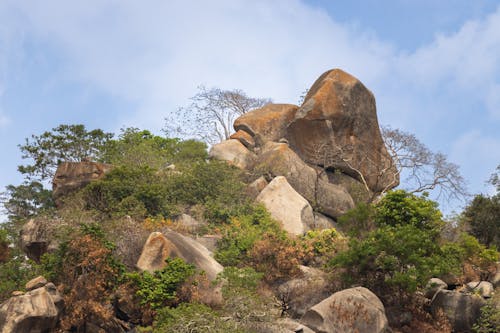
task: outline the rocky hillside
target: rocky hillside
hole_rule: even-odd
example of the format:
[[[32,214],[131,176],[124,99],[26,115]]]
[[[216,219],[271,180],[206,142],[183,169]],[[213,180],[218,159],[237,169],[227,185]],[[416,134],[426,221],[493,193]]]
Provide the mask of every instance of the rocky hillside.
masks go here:
[[[0,333],[101,332],[408,332],[496,332],[500,319],[500,274],[497,251],[466,232],[465,224],[452,225],[444,221],[435,201],[398,189],[400,171],[386,148],[379,129],[374,96],[359,80],[337,68],[322,74],[310,88],[301,106],[271,103],[241,115],[234,123],[235,132],[229,139],[212,146],[207,154],[203,142],[162,137],[136,129],[124,129],[117,139],[102,132],[86,132],[77,125],[61,127],[43,137],[48,138],[78,130],[67,146],[57,146],[57,141],[29,146],[32,153],[40,153],[32,166],[20,168],[30,175],[53,176],[51,191],[32,181],[11,189],[6,204],[11,219],[0,231]],[[89,149],[81,162],[44,160],[47,147],[63,156],[72,144]]]

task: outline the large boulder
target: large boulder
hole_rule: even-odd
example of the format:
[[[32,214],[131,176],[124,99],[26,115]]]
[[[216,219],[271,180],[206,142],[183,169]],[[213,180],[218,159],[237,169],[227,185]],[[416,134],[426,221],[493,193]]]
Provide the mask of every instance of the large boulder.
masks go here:
[[[432,300],[432,299],[437,292],[443,289],[447,289],[448,285],[442,280],[437,278],[431,278],[428,282],[425,287],[425,291],[424,296],[427,298]]]
[[[289,315],[294,318],[299,318],[303,316],[309,308],[320,302],[331,294],[330,283],[325,273],[318,269],[305,266],[298,266],[302,273],[300,277],[288,281],[282,284],[278,288],[278,297],[282,303],[283,310]]]
[[[216,144],[210,149],[209,153],[209,157],[219,160],[226,161],[231,164],[241,169],[246,170],[250,169],[252,167],[256,157],[254,153],[247,149],[239,140],[233,139],[229,139]]]
[[[304,102],[295,115],[295,119],[291,122],[286,131],[286,136],[292,148],[308,163],[337,169],[359,180],[364,179],[371,190],[376,193],[398,186],[399,178],[391,158],[386,149],[380,131],[376,111],[375,99],[373,95],[359,80],[339,69],[335,69],[326,72],[318,78],[306,95]]]
[[[335,218],[344,214],[350,209],[354,207],[354,203],[348,192],[341,186],[329,183],[327,178],[320,170],[316,170],[307,164],[294,152],[289,147],[286,143],[267,142],[263,147],[257,159],[255,168],[256,172],[269,175],[273,177],[280,176],[284,176],[292,187],[303,197],[316,207],[317,210],[331,217]]]
[[[253,139],[254,145],[260,146],[269,141],[278,141],[286,136],[286,130],[289,124],[294,120],[295,114],[298,110],[298,106],[289,104],[267,104],[267,105],[259,109],[254,110],[244,114],[235,120],[234,125],[234,129],[241,134],[234,137],[242,138],[243,143],[248,142],[246,140],[240,131],[248,133]]]
[[[291,187],[286,178],[282,176],[278,176],[271,181],[261,192],[257,197],[255,201],[262,203],[270,213],[272,217],[281,223],[284,230],[293,235],[302,235],[313,225],[314,219],[313,211],[311,205]]]
[[[486,303],[482,296],[449,290],[440,290],[435,295],[431,303],[431,313],[435,316],[439,316],[441,311],[447,317],[452,327],[454,332],[470,332],[474,323],[476,322],[480,315],[480,310]]]
[[[52,283],[48,283],[43,287],[30,291],[24,294],[12,297],[0,305],[0,333],[32,333],[49,332],[54,329],[57,323],[59,315],[62,310],[63,304],[62,298],[57,291],[55,287]]]
[[[383,304],[376,295],[369,290],[363,287],[357,287],[355,288],[347,289],[336,293],[309,309],[301,319],[301,323],[318,333],[336,333],[341,332],[346,333],[350,332],[365,333],[376,333],[389,332],[388,322]]]
[[[479,295],[483,297],[484,298],[491,298],[494,292],[494,289],[493,284],[487,281],[474,281],[466,284],[466,287],[468,291]]]
[[[23,226],[20,233],[20,242],[23,250],[29,258],[39,263],[41,256],[50,250],[55,248],[57,246],[53,240],[52,233],[54,225],[54,221],[50,221],[42,218],[38,218],[34,219],[31,219],[26,223]]]
[[[61,198],[68,194],[84,187],[92,181],[97,180],[102,178],[112,169],[112,165],[88,161],[84,161],[82,162],[64,162],[59,164],[52,182],[53,186],[53,197],[57,205],[61,205]]]
[[[204,246],[190,238],[173,231],[168,231],[163,234],[159,232],[153,232],[147,239],[140,257],[137,263],[137,267],[141,270],[145,270],[151,272],[164,268],[166,265],[165,259],[170,258],[180,258],[198,268],[206,273],[207,278],[211,281],[215,280],[218,274],[223,271],[223,267],[212,257],[212,253]]]

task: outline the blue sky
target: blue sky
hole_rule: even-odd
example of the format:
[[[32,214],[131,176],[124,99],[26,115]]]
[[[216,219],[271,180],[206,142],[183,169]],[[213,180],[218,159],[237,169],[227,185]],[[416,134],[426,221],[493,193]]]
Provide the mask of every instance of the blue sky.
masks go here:
[[[337,1],[331,0],[165,1],[89,0],[80,2],[59,0],[36,1],[0,0],[0,187],[22,182],[15,167],[22,162],[17,145],[32,134],[39,134],[62,123],[84,123],[87,127],[116,132],[121,128],[132,126],[158,131],[164,126],[164,117],[172,117],[178,107],[186,105],[200,84],[228,89],[238,88],[255,97],[270,97],[276,102],[297,102],[301,93],[323,72],[332,68],[342,68],[360,79],[375,94],[380,122],[413,133],[434,151],[441,151],[460,166],[472,193],[487,193],[492,190],[484,184],[500,161],[500,1],[486,0],[364,0]]]

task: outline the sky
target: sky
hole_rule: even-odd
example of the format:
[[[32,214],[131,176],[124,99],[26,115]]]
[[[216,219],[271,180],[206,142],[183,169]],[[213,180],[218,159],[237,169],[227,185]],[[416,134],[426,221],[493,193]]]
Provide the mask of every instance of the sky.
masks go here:
[[[492,193],[486,182],[500,161],[500,1],[496,0],[281,0],[265,0],[163,1],[95,0],[79,1],[51,0],[39,1],[0,0],[0,189],[9,184],[19,185],[23,180],[16,167],[24,162],[18,147],[31,134],[37,135],[60,124],[85,124],[88,129],[98,128],[116,133],[123,127],[137,127],[159,132],[180,106],[186,106],[199,85],[224,89],[241,89],[250,96],[272,98],[274,102],[297,103],[301,94],[324,72],[333,68],[341,68],[361,80],[376,96],[379,123],[413,133],[432,150],[446,154],[451,162],[458,164],[471,193]],[[459,203],[445,209],[461,210]]]

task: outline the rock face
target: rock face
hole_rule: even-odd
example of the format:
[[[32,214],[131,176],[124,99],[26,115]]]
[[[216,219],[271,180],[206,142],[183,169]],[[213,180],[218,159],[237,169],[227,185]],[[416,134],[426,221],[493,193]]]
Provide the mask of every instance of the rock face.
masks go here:
[[[82,188],[90,183],[90,182],[101,178],[112,169],[112,165],[94,162],[85,161],[83,162],[64,162],[59,165],[53,179],[53,196],[57,206],[61,204],[60,198],[72,192]]]
[[[361,333],[380,333],[389,331],[388,321],[386,316],[384,307],[378,297],[369,290],[363,287],[356,287],[338,292],[309,309],[302,318],[301,322],[314,331],[320,333],[356,332]]]
[[[303,276],[288,281],[279,286],[278,291],[279,299],[286,304],[286,311],[292,318],[299,318],[303,316],[309,308],[320,302],[331,294],[330,289],[329,290],[330,284],[325,273],[317,269],[304,266],[299,266]]]
[[[56,326],[58,318],[63,306],[62,299],[55,287],[52,283],[48,283],[43,287],[30,291],[22,295],[12,297],[0,305],[0,333],[33,333],[48,332]]]
[[[286,131],[289,124],[293,121],[299,106],[288,104],[268,104],[262,108],[251,111],[237,118],[234,124],[234,128],[237,132],[242,131],[248,133],[253,139],[255,145],[260,146],[269,141],[277,142],[286,136]]]
[[[210,149],[209,156],[216,159],[226,161],[235,166],[241,169],[247,169],[251,168],[254,162],[255,158],[255,154],[250,151],[238,140],[234,139],[230,139],[222,142],[215,145]]]
[[[391,168],[392,161],[387,151],[381,136],[378,123],[374,96],[359,80],[339,69],[335,69],[326,72],[317,79],[306,96],[303,104],[297,112],[294,119],[288,127],[286,136],[291,146],[306,162],[327,167],[332,167],[360,180],[360,174],[362,174],[372,192],[379,192],[387,187],[391,188],[397,186],[399,182],[395,168]],[[379,176],[382,170],[389,169],[383,177]]]
[[[23,225],[20,236],[21,246],[23,250],[29,258],[33,260],[38,262],[43,254],[46,253],[53,244],[51,244],[51,221],[43,219],[30,219],[27,223]]]
[[[285,177],[279,176],[271,181],[262,191],[257,197],[255,201],[262,203],[270,213],[272,217],[281,223],[284,230],[294,235],[302,235],[308,230],[314,221],[313,210],[309,203],[294,190],[287,181]]]
[[[212,253],[201,244],[190,238],[173,231],[169,231],[164,234],[156,232],[151,233],[146,242],[140,257],[137,263],[137,267],[141,270],[146,270],[150,272],[164,268],[166,264],[165,260],[170,257],[174,258],[179,257],[188,263],[192,264],[199,269],[206,272],[207,278],[212,281],[216,278],[219,273],[223,271],[223,267],[212,257]]]
[[[436,316],[440,310],[444,312],[450,323],[455,333],[456,332],[470,332],[474,323],[476,322],[480,315],[480,308],[485,305],[485,301],[481,296],[470,294],[461,293],[449,290],[440,290],[434,297],[431,304],[431,311],[434,316]]]
[[[448,286],[445,282],[440,279],[436,278],[431,278],[426,285],[425,290],[425,297],[429,299],[432,299],[436,293],[440,290],[449,288],[448,287]]]
[[[257,159],[255,168],[259,173],[270,174],[273,176],[284,176],[295,190],[308,201],[316,206],[319,211],[331,217],[337,217],[344,214],[350,209],[354,207],[354,202],[349,194],[343,187],[329,183],[327,179],[321,176],[321,172],[314,169],[301,160],[299,156],[289,148],[287,144],[280,143],[269,142],[263,146],[260,154]]]
[[[494,292],[494,289],[493,284],[487,281],[481,281],[479,282],[470,282],[466,284],[467,290],[473,293],[478,293],[481,297],[486,298],[491,298]]]

